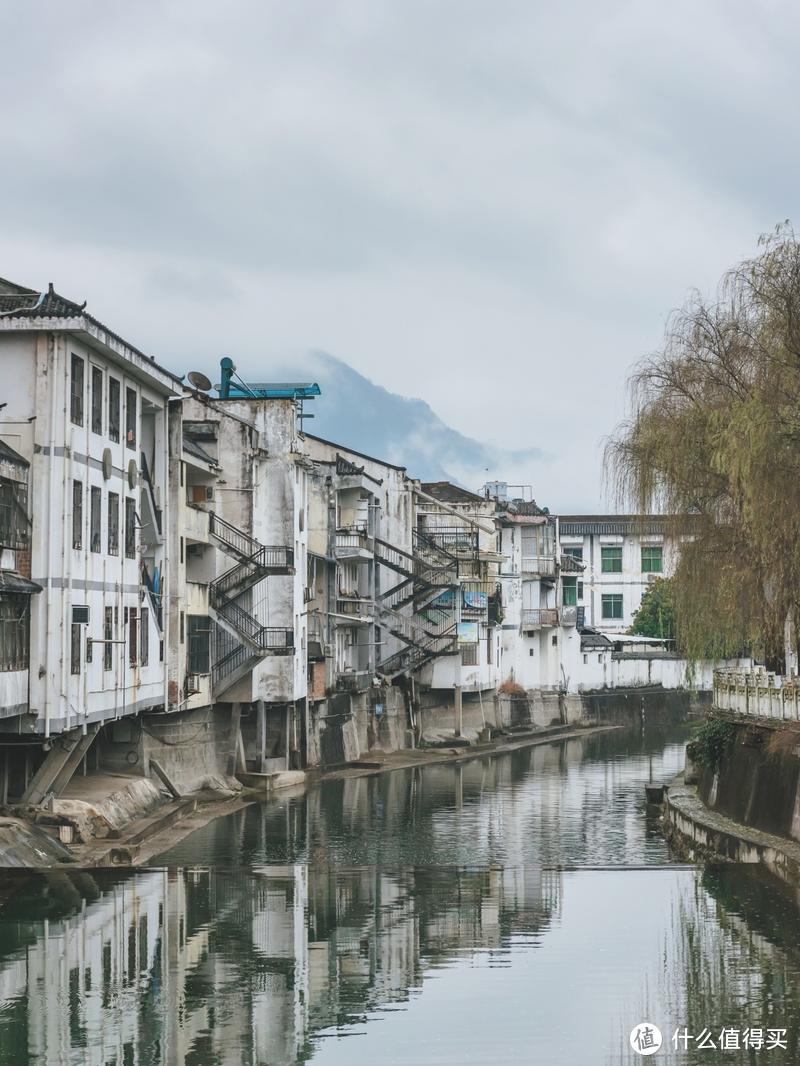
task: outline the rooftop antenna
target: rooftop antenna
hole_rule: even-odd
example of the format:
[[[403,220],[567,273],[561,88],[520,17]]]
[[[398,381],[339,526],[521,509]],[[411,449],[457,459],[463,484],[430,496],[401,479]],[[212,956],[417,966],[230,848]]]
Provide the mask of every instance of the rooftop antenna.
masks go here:
[[[200,391],[207,392],[212,388],[212,384],[210,380],[206,375],[199,371],[193,371],[188,373],[187,378],[191,385],[196,389]]]

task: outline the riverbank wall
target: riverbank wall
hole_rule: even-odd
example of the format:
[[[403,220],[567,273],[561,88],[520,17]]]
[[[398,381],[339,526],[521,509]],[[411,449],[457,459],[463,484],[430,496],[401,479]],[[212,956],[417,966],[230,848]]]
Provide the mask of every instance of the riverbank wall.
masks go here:
[[[773,719],[755,721],[713,708],[709,721],[719,725],[720,749],[718,759],[702,765],[694,761],[690,745],[684,775],[666,790],[664,812],[665,831],[678,850],[692,857],[703,857],[748,863],[760,862],[794,885],[800,883],[800,724]]]

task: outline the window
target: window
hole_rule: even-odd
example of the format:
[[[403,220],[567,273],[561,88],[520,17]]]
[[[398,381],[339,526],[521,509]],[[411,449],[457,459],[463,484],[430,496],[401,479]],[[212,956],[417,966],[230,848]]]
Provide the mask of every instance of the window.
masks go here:
[[[125,556],[128,558],[135,558],[136,544],[136,526],[135,503],[134,499],[130,497],[126,497],[125,502]]]
[[[140,613],[140,662],[141,666],[147,666],[149,662],[149,613],[147,608],[142,607]]]
[[[108,436],[113,441],[118,442],[120,434],[120,411],[121,393],[120,382],[116,379],[109,377],[108,384]]]
[[[577,606],[577,579],[566,577],[562,579],[562,606]]]
[[[108,499],[108,554],[116,556],[119,554],[119,495],[116,493],[109,492]]]
[[[621,620],[623,617],[623,598],[622,594],[603,594],[601,603],[602,607],[602,618],[612,620]]]
[[[27,547],[29,540],[29,525],[27,515],[27,485],[7,478],[0,478],[0,548],[21,549]]]
[[[126,390],[125,413],[126,427],[126,443],[128,448],[135,449],[136,445],[137,405],[137,396],[135,390],[128,388]]]
[[[101,488],[93,486],[90,490],[90,551],[98,554],[101,550]]]
[[[579,546],[567,546],[562,548],[562,553],[567,556],[579,562],[583,562],[583,547]]]
[[[187,668],[189,673],[205,674],[210,672],[210,619],[206,616],[187,615],[188,627],[188,647]]]
[[[461,657],[462,665],[477,666],[479,662],[478,653],[479,645],[475,643],[473,644],[466,644],[461,646]]]
[[[180,612],[179,619],[179,641],[182,645],[185,640],[185,617],[184,612]]]
[[[604,573],[622,573],[622,546],[601,546],[601,571]]]
[[[493,665],[494,636],[494,630],[490,627],[487,632],[487,665]]]
[[[82,508],[82,485],[80,481],[73,480],[72,505],[72,538],[73,548],[78,550],[82,548],[82,525],[83,521]]]
[[[30,597],[26,595],[12,594],[0,595],[0,671],[4,672],[29,669],[29,617]]]
[[[136,666],[138,661],[138,616],[137,608],[133,607],[127,608],[128,620],[129,662],[131,666]]]
[[[71,675],[80,675],[81,671],[81,647],[82,627],[81,623],[73,622],[71,624]]]
[[[578,602],[582,602],[584,595],[584,582],[581,580],[577,580],[577,598]]]
[[[104,671],[110,671],[113,667],[113,649],[114,645],[112,643],[114,630],[113,627],[113,607],[105,607],[104,612]]]
[[[75,425],[82,426],[84,415],[84,359],[72,353],[71,360],[71,373],[70,402],[71,420]]]
[[[663,550],[661,545],[652,545],[650,546],[642,546],[641,551],[641,568],[643,573],[661,573],[663,569]]]
[[[103,430],[103,371],[99,368],[92,365],[91,372],[91,429],[94,434],[102,434]]]

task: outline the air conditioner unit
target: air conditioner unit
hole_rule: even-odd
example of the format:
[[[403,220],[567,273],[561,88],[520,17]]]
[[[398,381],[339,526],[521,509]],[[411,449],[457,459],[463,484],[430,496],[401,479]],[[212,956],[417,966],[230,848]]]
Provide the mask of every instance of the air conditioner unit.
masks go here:
[[[196,694],[200,692],[200,675],[194,674],[186,674],[186,693],[187,697]]]
[[[323,655],[327,658],[332,658],[334,654],[334,648],[333,644],[323,644]]]
[[[205,499],[208,501],[214,501],[214,486],[205,486]]]

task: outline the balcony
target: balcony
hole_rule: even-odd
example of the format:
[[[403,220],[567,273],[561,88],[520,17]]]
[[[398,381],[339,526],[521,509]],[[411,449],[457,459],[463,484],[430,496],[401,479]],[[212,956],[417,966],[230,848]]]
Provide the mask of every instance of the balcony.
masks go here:
[[[555,608],[535,608],[533,609],[523,609],[521,613],[521,623],[523,631],[539,630],[543,628],[556,627],[559,623],[559,611]]]
[[[339,597],[336,601],[336,614],[340,616],[346,616],[348,623],[351,618],[353,625],[370,625],[374,619],[375,603],[371,600],[348,597]],[[340,624],[347,624],[342,617],[338,619]]]
[[[362,671],[346,670],[338,674],[335,681],[335,689],[340,692],[356,692],[366,690],[371,686],[373,678],[372,672],[368,671]]]
[[[456,527],[427,528],[424,535],[427,539],[449,553],[458,555],[465,554],[477,554],[479,546],[477,532]]]
[[[337,560],[345,562],[368,562],[373,559],[374,551],[374,542],[368,535],[365,529],[358,527],[341,527],[336,531],[334,545],[334,555]]]
[[[550,577],[554,578],[556,573],[556,557],[552,554],[546,555],[523,555],[521,559],[521,570],[522,574],[531,575],[537,575],[541,577]]]

